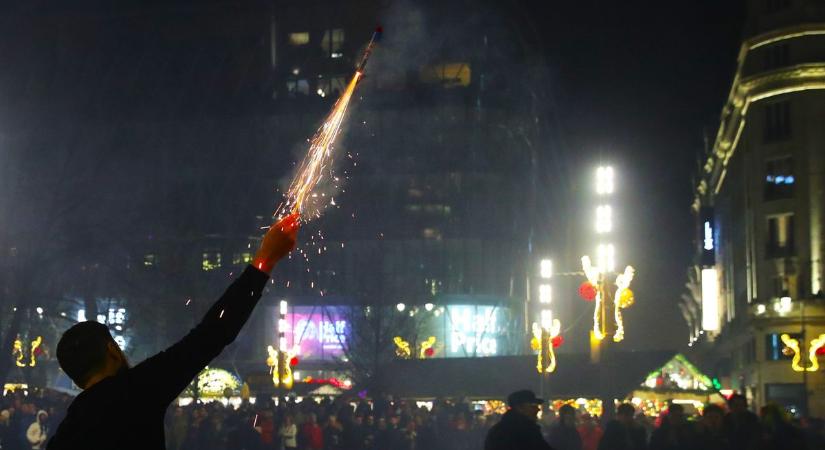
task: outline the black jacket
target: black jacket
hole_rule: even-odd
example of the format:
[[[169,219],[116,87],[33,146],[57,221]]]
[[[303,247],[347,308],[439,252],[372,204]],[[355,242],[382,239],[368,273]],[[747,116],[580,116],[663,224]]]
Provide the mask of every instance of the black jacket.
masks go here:
[[[552,448],[543,438],[540,426],[534,421],[512,410],[505,413],[499,423],[493,426],[488,433],[485,441],[484,450],[552,450]]]
[[[196,375],[229,344],[234,340],[249,317],[269,277],[249,265],[242,274],[210,309],[200,323],[181,340],[164,351],[117,375],[103,379],[77,396],[68,409],[67,415],[48,444],[47,450],[128,450],[133,449],[148,450],[165,449],[164,417],[167,407],[189,384]]]

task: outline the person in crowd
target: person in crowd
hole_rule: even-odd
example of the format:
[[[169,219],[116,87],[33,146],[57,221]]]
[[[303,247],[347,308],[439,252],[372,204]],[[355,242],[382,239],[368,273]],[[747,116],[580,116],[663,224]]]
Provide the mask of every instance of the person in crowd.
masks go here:
[[[547,450],[552,448],[544,439],[537,421],[537,415],[544,401],[536,397],[532,391],[522,390],[513,393],[508,396],[507,402],[509,409],[502,417],[500,421],[491,428],[485,441],[484,450]]]
[[[262,445],[266,448],[273,448],[275,440],[275,428],[274,415],[273,411],[269,409],[265,409],[262,413],[259,414],[256,429],[260,434]]]
[[[604,434],[598,445],[598,450],[645,450],[647,445],[644,428],[635,423],[634,419],[635,409],[632,404],[624,403],[618,406],[616,412],[616,419],[609,422],[605,428]]]
[[[581,423],[578,430],[582,443],[582,450],[597,450],[598,446],[603,434],[603,431],[597,419],[586,412],[582,417]]]
[[[0,449],[10,448],[9,442],[11,441],[11,422],[10,424],[11,414],[8,409],[3,409],[0,413]]]
[[[291,414],[286,414],[278,431],[278,435],[280,440],[280,446],[282,450],[293,450],[297,448],[297,439],[298,429]]]
[[[171,417],[169,427],[167,427],[167,450],[179,450],[182,448],[183,442],[186,436],[189,425],[188,418],[183,409],[179,406],[174,409]]]
[[[663,418],[661,426],[652,432],[649,447],[650,450],[691,450],[695,448],[695,435],[693,425],[687,421],[684,411],[683,406],[679,404],[670,404],[666,413]]]
[[[808,418],[803,420],[802,426],[802,430],[805,436],[806,448],[810,450],[817,449],[825,449],[825,421],[819,418]]]
[[[56,354],[61,368],[83,391],[72,403],[65,418],[48,444],[48,450],[81,449],[89,450],[106,449],[160,449],[165,447],[164,417],[167,407],[189,384],[194,377],[229,344],[233,342],[251,314],[276,263],[294,249],[299,223],[297,214],[292,214],[269,228],[253,261],[209,310],[199,324],[179,342],[132,368],[105,325],[92,321],[78,323],[67,330],[58,342]]]
[[[749,410],[746,397],[738,393],[730,396],[728,400],[729,413],[725,416],[723,424],[723,430],[726,440],[730,445],[742,450],[752,450],[757,448],[761,434],[761,428],[758,417],[754,413]]]
[[[47,423],[48,417],[48,413],[44,410],[39,410],[36,415],[36,419],[28,428],[26,435],[29,445],[32,450],[40,450],[41,448],[45,448],[45,444],[48,436],[48,427]]]
[[[327,450],[344,450],[344,437],[343,426],[335,414],[330,414],[324,427],[323,432],[323,436],[324,448]]]
[[[254,428],[254,413],[247,411],[241,411],[238,416],[233,416],[227,425],[227,438],[224,450],[265,450],[262,446],[259,433]]]
[[[785,413],[780,407],[775,404],[768,404],[760,409],[761,428],[762,432],[757,449],[762,450],[805,449],[805,444],[804,438],[800,430],[789,423]]]
[[[307,422],[302,425],[300,433],[301,438],[299,442],[303,450],[321,450],[324,448],[323,439],[323,431],[317,422],[317,415],[314,413],[310,413],[307,417]]]
[[[548,436],[548,441],[551,446],[558,450],[582,450],[582,440],[576,428],[576,410],[570,404],[565,404],[559,408],[557,421],[550,429]]]
[[[723,428],[724,410],[719,406],[715,404],[707,404],[703,410],[701,420],[698,422],[696,430],[696,441],[695,448],[699,449],[714,450],[726,450],[729,446],[725,437]]]

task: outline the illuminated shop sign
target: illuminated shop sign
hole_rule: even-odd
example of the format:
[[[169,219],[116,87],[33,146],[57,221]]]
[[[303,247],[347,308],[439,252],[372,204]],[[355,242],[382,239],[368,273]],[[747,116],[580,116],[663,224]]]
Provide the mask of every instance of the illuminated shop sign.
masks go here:
[[[498,312],[495,306],[458,305],[448,305],[447,310],[447,335],[448,339],[446,351],[447,356],[459,357],[480,356],[492,356],[499,354],[499,347],[498,338],[500,333],[498,319]]]
[[[285,317],[285,326],[284,335],[287,341],[287,348],[299,347],[297,353],[303,359],[326,359],[339,357],[343,355],[347,341],[350,327],[341,309],[332,307],[292,307]]]

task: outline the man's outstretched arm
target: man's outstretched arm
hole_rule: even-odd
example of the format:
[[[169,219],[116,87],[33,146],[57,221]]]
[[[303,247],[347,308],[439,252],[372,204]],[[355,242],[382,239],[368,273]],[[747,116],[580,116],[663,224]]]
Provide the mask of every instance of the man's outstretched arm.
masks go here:
[[[253,262],[229,287],[216,303],[211,307],[198,325],[176,344],[139,364],[129,372],[130,381],[138,400],[152,403],[164,408],[181,393],[197,374],[229,344],[236,338],[261,296],[270,272],[278,261],[288,254],[294,247],[299,226],[297,214],[286,217],[272,226],[265,236]]]

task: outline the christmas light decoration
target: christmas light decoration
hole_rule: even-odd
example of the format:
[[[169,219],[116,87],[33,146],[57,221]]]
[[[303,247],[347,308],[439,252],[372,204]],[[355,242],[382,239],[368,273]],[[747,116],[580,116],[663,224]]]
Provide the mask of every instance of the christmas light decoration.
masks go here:
[[[616,251],[613,244],[605,241],[614,230],[613,211],[610,205],[602,202],[611,196],[615,190],[614,171],[610,166],[597,168],[596,177],[596,191],[601,201],[596,210],[596,235],[601,242],[596,246],[596,264],[586,255],[582,257],[582,268],[587,281],[580,286],[579,293],[586,301],[595,300],[593,319],[593,342],[600,342],[607,335],[608,306],[612,300],[613,320],[616,328],[613,337],[613,342],[621,342],[624,338],[624,327],[622,310],[632,305],[635,301],[633,293],[629,288],[635,272],[631,266],[627,266],[622,273],[615,274],[616,260]],[[610,278],[616,275],[612,284]],[[615,291],[611,285],[615,283]]]
[[[538,322],[533,322],[532,331],[531,347],[537,351],[537,372],[544,374],[553,372],[556,367],[556,358],[554,349],[560,342],[560,323],[558,319],[554,319],[551,307],[552,301],[552,287],[549,281],[552,277],[552,259],[542,259],[539,265],[539,274],[542,281],[538,286],[538,293],[540,309]]]
[[[792,364],[793,371],[801,372],[805,371],[812,372],[818,371],[819,367],[818,357],[821,353],[820,349],[825,348],[825,333],[811,340],[808,346],[808,358],[811,364],[806,367],[801,364],[802,353],[799,341],[787,334],[783,334],[779,337],[786,346],[782,354],[786,354],[785,350],[789,348],[793,355]]]
[[[402,337],[397,336],[392,339],[396,347],[395,351],[397,356],[404,359],[409,359],[412,353],[411,348],[409,342],[405,341]]]
[[[40,347],[41,347],[43,340],[42,336],[38,336],[30,342],[29,360],[27,363],[24,348],[24,342],[19,338],[14,340],[12,354],[15,359],[15,363],[17,367],[35,367],[37,362],[37,356],[43,353]]]
[[[430,357],[435,353],[433,347],[436,342],[436,337],[430,336],[423,342],[420,345],[419,357],[423,359],[423,358]]]
[[[293,349],[283,352],[276,350],[272,345],[267,346],[268,357],[266,361],[267,365],[271,368],[272,379],[274,386],[286,389],[291,389],[294,383],[293,372],[290,363],[294,362],[296,363],[291,365],[297,365],[298,360],[296,356],[298,349]]]

